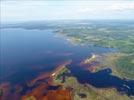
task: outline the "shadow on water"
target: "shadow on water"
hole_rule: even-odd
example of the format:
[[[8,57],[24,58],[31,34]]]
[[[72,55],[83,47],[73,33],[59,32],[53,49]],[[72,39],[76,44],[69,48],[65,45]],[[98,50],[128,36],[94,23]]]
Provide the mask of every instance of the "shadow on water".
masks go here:
[[[130,95],[134,95],[134,80],[127,80],[119,78],[115,76],[111,75],[112,71],[112,70],[108,68],[94,73],[92,73],[89,71],[77,66],[74,64],[70,66],[69,67],[69,68],[71,72],[73,75],[74,76],[77,78],[78,82],[83,83],[81,84],[87,83],[97,88],[107,88],[111,87],[112,88],[116,88],[117,90],[118,91],[122,93],[124,93]]]

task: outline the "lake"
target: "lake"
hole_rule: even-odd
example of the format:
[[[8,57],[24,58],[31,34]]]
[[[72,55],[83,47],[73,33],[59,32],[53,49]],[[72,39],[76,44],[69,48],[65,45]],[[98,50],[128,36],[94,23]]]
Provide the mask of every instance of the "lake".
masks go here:
[[[38,75],[38,74],[48,72],[54,70],[57,65],[65,61],[72,60],[72,62],[68,67],[71,71],[71,72],[77,79],[80,83],[88,83],[95,87],[100,88],[109,88],[113,87],[117,89],[119,91],[127,93],[129,95],[134,95],[134,80],[129,80],[121,79],[115,76],[111,76],[111,69],[105,69],[95,73],[92,73],[86,70],[85,70],[81,67],[77,66],[78,63],[88,57],[93,53],[97,54],[101,54],[109,52],[113,52],[114,50],[110,48],[97,47],[91,46],[73,45],[67,41],[64,37],[60,36],[59,36],[51,30],[30,30],[18,28],[9,28],[5,29],[1,29],[1,55],[0,70],[1,68],[0,79],[1,83],[4,82],[9,81],[12,85],[16,84],[20,84],[25,82],[28,80],[32,79]],[[128,87],[125,86],[127,85]]]

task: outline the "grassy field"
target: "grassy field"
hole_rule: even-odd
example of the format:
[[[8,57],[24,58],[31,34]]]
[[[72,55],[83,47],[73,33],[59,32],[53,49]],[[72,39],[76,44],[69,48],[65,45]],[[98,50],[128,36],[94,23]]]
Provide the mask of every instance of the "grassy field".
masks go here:
[[[118,100],[134,100],[134,97],[130,97],[126,95],[121,94],[116,91],[117,90],[113,88],[105,89],[107,88],[103,89],[100,89],[93,87],[88,84],[80,84],[75,77],[71,76],[67,76],[65,79],[65,82],[62,83],[61,80],[62,82],[61,78],[64,72],[65,73],[70,71],[66,68],[62,68],[64,69],[60,71],[54,78],[54,83],[57,84],[62,84],[64,87],[68,88],[68,87],[70,88],[71,86],[72,90],[72,100],[117,100],[118,97]]]
[[[134,61],[133,63],[134,58],[133,57],[134,55],[129,55],[122,53],[107,53],[109,54],[104,54],[101,59],[101,61],[100,59],[101,65],[99,67],[98,66],[96,71],[98,71],[105,68],[111,68],[112,70],[112,74],[117,76],[121,78],[133,79],[132,80],[134,79]]]
[[[92,24],[84,26],[79,25],[79,28],[78,26],[76,27],[72,25],[72,27],[67,28],[65,27],[60,29],[58,32],[60,34],[67,38],[67,39],[73,43],[78,44],[92,45],[94,46],[107,47],[113,49],[113,47],[116,51],[115,54],[110,55],[112,54],[111,53],[104,56],[103,58],[106,57],[106,59],[102,62],[106,64],[100,68],[107,67],[107,66],[109,67],[113,70],[113,74],[114,74],[123,78],[134,79],[134,25],[132,24],[124,24],[126,23],[118,24],[113,24],[103,23],[99,24],[95,23],[96,24]],[[118,59],[110,60],[111,59],[116,58],[113,56],[115,55],[118,54]],[[122,55],[123,53],[123,57]]]
[[[115,61],[115,64],[118,72],[120,72],[121,76],[126,77],[124,78],[129,78],[134,79],[134,55],[126,55],[122,56]]]
[[[82,43],[90,44],[88,45],[93,44],[95,46],[100,46],[112,48],[116,48],[120,50],[121,52],[128,53],[133,53],[134,51],[134,29],[130,28],[125,28],[120,26],[119,28],[111,27],[106,26],[105,28],[99,28],[101,27],[95,28],[93,27],[89,29],[88,27],[82,28],[71,28],[63,29],[59,30],[59,33],[67,37],[67,38],[71,38],[73,42],[79,43],[83,44]]]

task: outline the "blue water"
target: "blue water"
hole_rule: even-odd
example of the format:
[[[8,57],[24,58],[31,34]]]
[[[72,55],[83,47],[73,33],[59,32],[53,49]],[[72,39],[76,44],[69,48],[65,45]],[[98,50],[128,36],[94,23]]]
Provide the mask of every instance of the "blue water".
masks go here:
[[[66,41],[64,38],[60,37],[55,37],[56,33],[55,33],[50,30],[36,30],[16,29],[2,29],[0,34],[1,36],[1,45],[0,50],[1,48],[0,69],[1,69],[0,78],[1,83],[5,81],[9,81],[12,85],[13,84],[23,83],[35,77],[39,74],[43,72],[46,72],[51,71],[60,63],[64,61],[71,60],[72,60],[72,64],[69,67],[73,75],[77,78],[80,83],[88,83],[94,86],[94,87],[101,88],[113,87],[117,89],[119,91],[127,93],[129,95],[134,95],[134,82],[133,80],[127,81],[128,80],[123,80],[117,77],[111,75],[111,70],[109,69],[102,70],[96,73],[91,73],[77,66],[78,62],[79,62],[89,56],[93,53],[97,53],[100,54],[113,51],[109,48],[97,47],[90,46],[92,47],[87,46],[73,45]],[[123,85],[125,84],[131,88],[129,89]]]

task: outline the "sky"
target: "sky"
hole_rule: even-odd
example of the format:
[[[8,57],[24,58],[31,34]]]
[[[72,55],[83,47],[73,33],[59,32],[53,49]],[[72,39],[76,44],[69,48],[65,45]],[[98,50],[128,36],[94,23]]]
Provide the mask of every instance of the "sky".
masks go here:
[[[59,20],[86,19],[117,19],[134,20],[134,0],[92,0],[85,1],[83,0],[60,0],[18,0],[1,0],[1,21],[4,22],[13,22],[32,21],[51,20]]]

